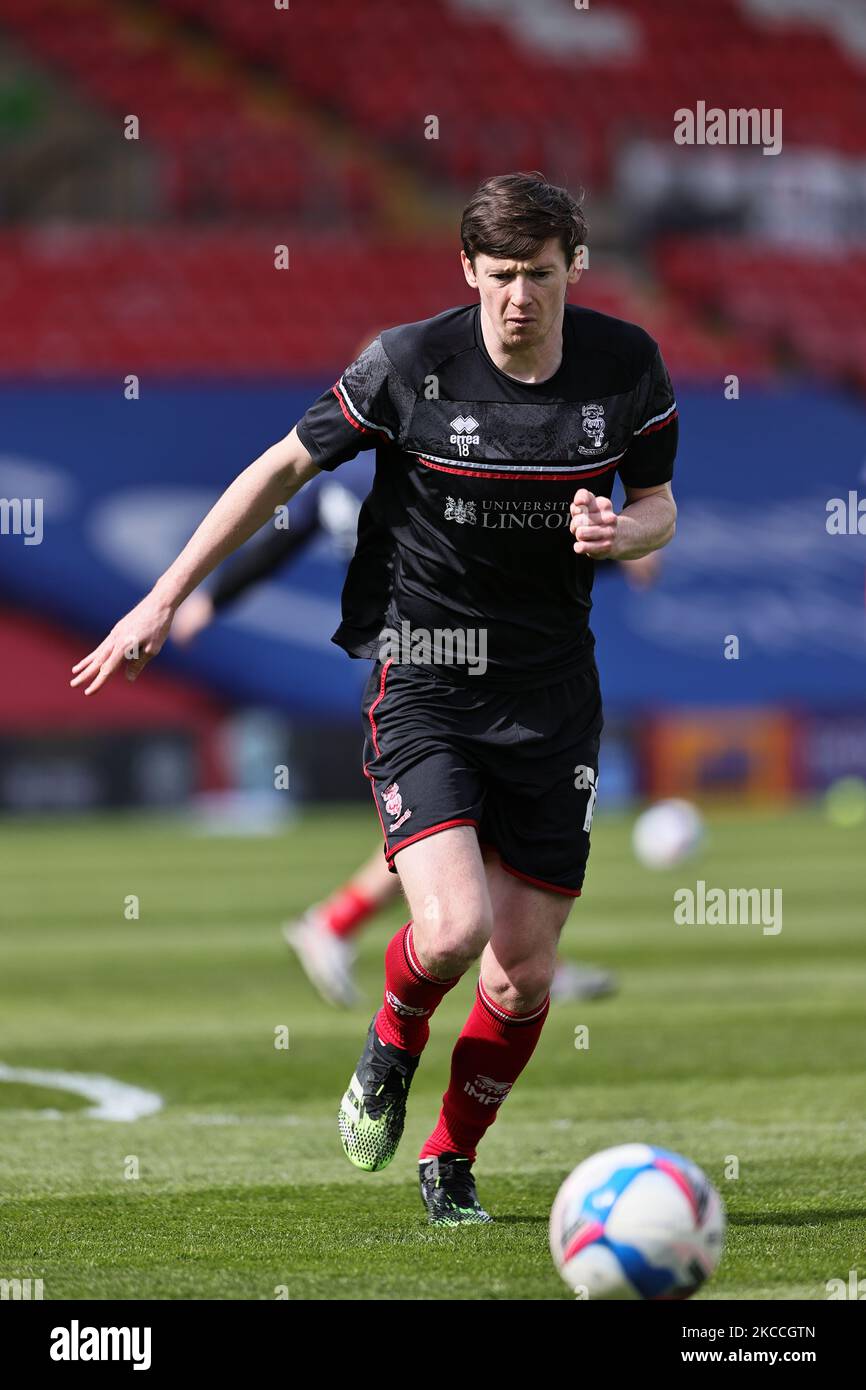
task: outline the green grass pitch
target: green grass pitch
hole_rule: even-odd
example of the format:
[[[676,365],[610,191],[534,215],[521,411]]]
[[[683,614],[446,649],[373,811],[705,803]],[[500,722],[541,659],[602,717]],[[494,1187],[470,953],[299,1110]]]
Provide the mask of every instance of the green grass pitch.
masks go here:
[[[612,1000],[554,1006],[535,1057],[482,1145],[477,1169],[480,1195],[497,1220],[490,1228],[439,1231],[427,1227],[415,1180],[416,1151],[436,1116],[454,1038],[471,1002],[472,981],[467,977],[440,1008],[411,1096],[406,1134],[395,1162],[381,1174],[359,1174],[343,1159],[335,1114],[379,993],[383,946],[404,915],[397,905],[363,936],[358,966],[365,1003],[351,1014],[329,1009],[312,994],[280,939],[279,922],[330,890],[376,843],[368,807],[311,814],[274,838],[199,838],[178,821],[128,819],[4,826],[0,955],[0,1064],[101,1074],[160,1093],[165,1108],[131,1124],[92,1119],[81,1097],[18,1082],[0,1084],[0,1277],[43,1278],[45,1298],[568,1299],[547,1249],[547,1216],[558,1185],[574,1164],[597,1149],[637,1138],[681,1150],[699,1162],[722,1192],[730,1218],[723,1266],[699,1296],[708,1299],[825,1299],[828,1279],[866,1276],[866,1118],[864,878],[863,830],[835,830],[814,811],[714,813],[706,848],[685,870],[652,874],[633,861],[626,818],[597,817],[588,883],[563,935],[565,955],[613,967],[622,989]],[[700,878],[712,886],[782,888],[784,929],[775,937],[754,926],[677,926],[673,919],[673,891]],[[123,903],[133,893],[141,900],[139,920],[126,920]],[[589,1048],[574,1047],[579,1025],[589,1026]],[[288,1028],[289,1049],[273,1046],[280,1026]]]

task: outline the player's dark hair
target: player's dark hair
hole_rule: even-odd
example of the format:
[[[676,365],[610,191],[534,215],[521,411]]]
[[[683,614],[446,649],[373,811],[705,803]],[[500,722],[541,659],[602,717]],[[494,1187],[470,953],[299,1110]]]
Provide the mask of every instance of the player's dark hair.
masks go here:
[[[581,205],[566,189],[549,183],[542,174],[537,172],[504,174],[489,178],[480,185],[464,210],[461,226],[461,237],[464,251],[473,264],[478,253],[502,259],[528,259],[536,255],[544,242],[553,237],[559,238],[568,266],[572,263],[578,247],[586,243],[587,226]]]

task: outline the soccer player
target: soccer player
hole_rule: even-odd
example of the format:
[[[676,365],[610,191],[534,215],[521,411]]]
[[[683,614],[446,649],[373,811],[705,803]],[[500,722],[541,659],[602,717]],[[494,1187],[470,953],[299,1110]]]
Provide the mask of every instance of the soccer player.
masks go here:
[[[348,560],[354,547],[360,499],[323,472],[303,489],[293,510],[291,528],[281,529],[266,527],[236,556],[221,567],[213,583],[192,593],[179,608],[170,631],[175,644],[187,646],[246,592],[281,567],[292,564],[317,537],[325,533]],[[308,979],[326,1002],[339,1007],[351,1007],[359,1001],[353,974],[356,934],[400,895],[400,885],[379,848],[322,902],[312,904],[299,917],[282,924],[283,938],[297,957]],[[597,999],[615,992],[616,986],[612,973],[596,966],[575,964],[558,958],[551,986],[551,999],[565,1001]],[[642,585],[653,581],[644,572],[656,556],[621,562],[632,583]],[[376,456],[370,451],[370,479],[358,479],[368,491]]]
[[[365,762],[390,862],[399,873],[412,916],[386,949],[384,996],[341,1104],[338,1123],[345,1153],[356,1166],[373,1171],[391,1162],[402,1134],[408,1093],[440,1001],[480,959],[476,999],[455,1046],[440,1116],[418,1155],[421,1195],[431,1223],[448,1225],[488,1222],[471,1172],[479,1144],[536,1048],[546,1016],[558,937],[584,879],[596,793],[602,708],[589,619],[594,560],[643,556],[670,542],[677,517],[670,484],[677,439],[676,404],[658,345],[639,327],[565,303],[568,287],[578,281],[587,226],[577,201],[536,174],[508,174],[483,182],[463,213],[461,263],[477,302],[383,332],[290,431],[235,480],[149,595],[74,670],[73,683],[94,694],[123,663],[134,680],[166,639],[176,607],[209,572],[319,470],[331,471],[375,441],[378,466],[344,589],[343,621],[333,639],[353,655],[374,660],[364,698]],[[610,497],[618,472],[626,502],[617,514]]]

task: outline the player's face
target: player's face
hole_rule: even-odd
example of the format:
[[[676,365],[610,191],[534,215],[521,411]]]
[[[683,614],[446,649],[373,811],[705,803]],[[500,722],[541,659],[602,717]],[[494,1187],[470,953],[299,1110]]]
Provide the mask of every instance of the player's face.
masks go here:
[[[527,260],[498,259],[479,252],[474,265],[461,253],[466,281],[479,291],[483,312],[505,348],[513,351],[540,346],[551,333],[559,333],[567,287],[578,280],[582,271],[574,264],[568,267],[559,238],[552,238],[543,244],[537,255]]]

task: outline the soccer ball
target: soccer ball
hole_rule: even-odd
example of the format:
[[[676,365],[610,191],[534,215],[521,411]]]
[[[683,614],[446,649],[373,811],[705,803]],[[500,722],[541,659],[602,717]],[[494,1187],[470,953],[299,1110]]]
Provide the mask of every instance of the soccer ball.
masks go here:
[[[637,858],[646,867],[655,869],[672,868],[694,853],[703,838],[704,830],[703,821],[697,809],[690,802],[680,799],[669,799],[653,805],[639,816],[633,828],[632,843]]]
[[[561,1278],[578,1294],[591,1300],[685,1299],[695,1292],[716,1269],[722,1252],[725,1225],[724,1206],[718,1193],[699,1167],[679,1154],[639,1142],[606,1149],[585,1160],[574,1169],[559,1189],[550,1217],[550,1249]]]

